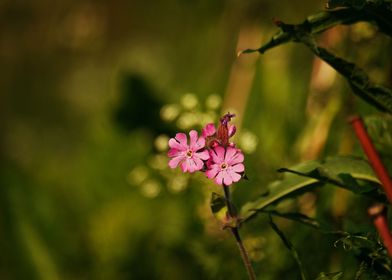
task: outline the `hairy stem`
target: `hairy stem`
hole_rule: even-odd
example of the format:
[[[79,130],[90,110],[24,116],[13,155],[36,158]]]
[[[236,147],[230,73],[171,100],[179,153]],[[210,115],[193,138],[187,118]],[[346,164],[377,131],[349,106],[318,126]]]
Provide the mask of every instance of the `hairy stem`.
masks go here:
[[[238,223],[236,222],[235,221],[234,226],[230,226],[230,229],[235,239],[237,244],[240,251],[240,254],[248,274],[248,278],[251,280],[256,280],[256,276],[248,255],[247,251],[243,244],[242,240],[239,233]],[[237,219],[238,217],[235,209],[234,208],[230,198],[230,191],[228,186],[224,185],[223,186],[226,203],[228,210],[228,215],[233,219]]]

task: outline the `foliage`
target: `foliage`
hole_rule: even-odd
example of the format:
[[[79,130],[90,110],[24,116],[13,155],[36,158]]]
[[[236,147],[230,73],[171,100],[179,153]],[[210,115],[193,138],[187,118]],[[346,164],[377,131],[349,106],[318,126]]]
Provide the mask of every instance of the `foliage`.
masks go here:
[[[346,156],[335,156],[319,161],[314,160],[302,163],[290,168],[280,168],[278,172],[286,172],[285,177],[268,185],[268,191],[256,200],[245,204],[241,210],[243,223],[247,222],[259,213],[266,213],[305,224],[323,233],[343,235],[335,244],[342,243],[345,250],[354,252],[360,263],[355,279],[361,279],[365,275],[374,279],[388,279],[391,275],[390,261],[379,242],[365,232],[357,233],[351,233],[344,231],[327,229],[316,220],[301,213],[281,213],[275,210],[283,202],[306,192],[314,191],[315,187],[321,187],[328,184],[343,188],[372,201],[379,201],[386,203],[380,183],[370,167],[365,160]],[[372,83],[366,73],[355,64],[338,57],[316,43],[314,36],[338,25],[350,25],[362,21],[376,24],[380,30],[389,36],[392,36],[392,3],[388,1],[334,1],[330,0],[326,5],[327,10],[310,16],[300,24],[287,24],[279,20],[274,20],[275,24],[280,30],[271,40],[257,49],[248,49],[241,52],[244,54],[258,52],[262,54],[271,49],[288,42],[299,42],[308,47],[313,53],[332,67],[345,78],[354,93],[368,103],[386,114],[366,117],[366,122],[371,135],[388,168],[392,168],[390,158],[392,130],[389,124],[392,111],[392,91],[388,88]],[[299,266],[302,279],[306,279],[302,263],[297,252],[292,244],[271,219],[271,226],[281,239]],[[344,271],[333,273],[320,273],[317,279],[342,279]]]
[[[297,195],[306,191],[310,191],[312,188],[321,186],[326,184],[330,184],[347,189],[357,194],[365,194],[371,196],[377,196],[376,192],[380,189],[379,182],[368,163],[362,159],[348,157],[339,156],[330,158],[323,161],[313,161],[301,163],[300,165],[290,168],[283,168],[278,171],[287,173],[283,180],[272,182],[268,187],[268,192],[256,201],[245,204],[242,209],[242,217],[244,222],[248,219],[254,216],[257,212],[262,210],[272,204],[275,204],[280,201]],[[381,195],[379,199],[384,200]]]
[[[178,130],[199,129],[228,111],[237,113],[238,133],[235,140],[246,155],[245,159],[248,181],[243,180],[231,188],[233,202],[243,216],[240,232],[260,280],[299,279],[298,260],[309,279],[390,279],[391,265],[381,241],[365,212],[370,203],[384,200],[378,181],[370,170],[345,120],[353,112],[363,115],[368,129],[388,168],[392,169],[391,157],[390,76],[391,46],[390,1],[329,1],[327,10],[305,17],[322,6],[324,0],[183,1],[67,1],[61,0],[49,5],[47,1],[3,1],[1,12],[0,54],[3,66],[0,70],[0,160],[0,279],[247,279],[235,243],[221,227],[228,226],[225,204],[221,191],[202,175],[186,176],[167,167],[167,140]],[[249,55],[234,57],[239,48],[257,48],[262,40],[277,30],[269,21],[274,16],[301,24],[290,25],[275,19],[280,31],[266,45],[268,49],[263,56]],[[344,78],[343,82],[325,67],[317,76],[318,62],[314,55],[328,61]],[[269,226],[270,215],[276,228]],[[294,40],[301,44],[285,44]],[[291,244],[289,252],[284,245]]]
[[[281,21],[276,21],[276,25],[282,30],[270,40],[271,41],[256,50],[247,49],[242,53],[251,53],[257,51],[262,53],[274,47],[290,41],[302,43],[310,49],[313,53],[326,62],[347,79],[354,93],[380,110],[392,113],[392,91],[388,88],[371,83],[366,73],[354,64],[334,55],[324,48],[317,45],[314,40],[312,35],[316,33],[322,32],[339,24],[351,24],[360,21],[376,22],[382,31],[392,37],[392,7],[390,1],[381,1],[375,4],[371,1],[364,1],[354,1],[356,4],[334,1],[326,6],[330,6],[343,8],[336,11],[324,12],[313,15],[307,18],[302,24],[294,25],[286,24]]]

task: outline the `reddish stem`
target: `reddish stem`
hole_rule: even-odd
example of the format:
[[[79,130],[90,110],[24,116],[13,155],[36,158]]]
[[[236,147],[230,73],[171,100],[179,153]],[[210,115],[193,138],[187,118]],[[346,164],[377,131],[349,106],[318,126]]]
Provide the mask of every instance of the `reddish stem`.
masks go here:
[[[376,205],[371,206],[368,210],[369,215],[373,218],[373,221],[376,228],[378,232],[381,237],[390,257],[392,257],[392,236],[390,230],[389,232],[387,217],[386,211],[386,207],[384,205],[380,204],[376,204]]]
[[[362,119],[358,116],[355,116],[350,119],[350,122],[355,132],[368,159],[371,165],[379,179],[380,180],[389,201],[392,205],[392,181],[375,148],[367,132]]]
[[[230,229],[234,237],[239,248],[241,257],[243,261],[245,267],[247,271],[249,280],[256,280],[256,276],[252,265],[250,260],[246,249],[243,244],[242,240],[239,233],[238,224],[238,220],[237,222],[238,217],[236,211],[233,207],[233,205],[231,201],[230,194],[229,186],[223,185],[223,188],[226,202],[228,210],[228,214],[230,217],[230,219],[236,219],[234,227],[230,227]]]

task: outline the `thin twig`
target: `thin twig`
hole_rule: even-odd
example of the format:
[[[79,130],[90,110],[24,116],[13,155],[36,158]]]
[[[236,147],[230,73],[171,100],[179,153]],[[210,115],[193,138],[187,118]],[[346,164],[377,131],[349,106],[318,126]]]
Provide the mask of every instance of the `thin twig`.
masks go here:
[[[249,280],[256,280],[256,276],[248,255],[247,251],[243,244],[242,240],[239,233],[238,225],[237,221],[235,221],[234,226],[229,226],[230,229],[235,239],[240,251],[241,257],[248,274]],[[224,185],[223,186],[226,203],[228,210],[228,215],[229,215],[231,219],[237,220],[238,218],[237,214],[234,208],[230,198],[230,191],[228,186]]]

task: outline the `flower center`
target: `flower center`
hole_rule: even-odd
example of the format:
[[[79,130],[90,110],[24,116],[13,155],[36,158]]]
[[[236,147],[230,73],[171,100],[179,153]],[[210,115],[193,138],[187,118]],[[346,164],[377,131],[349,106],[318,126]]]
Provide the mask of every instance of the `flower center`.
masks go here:
[[[193,151],[192,150],[188,150],[186,153],[186,155],[189,159],[190,158],[193,156]]]
[[[220,166],[222,170],[223,170],[227,169],[228,165],[226,163],[222,163],[221,166]]]

